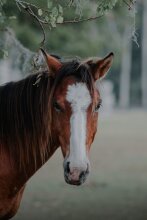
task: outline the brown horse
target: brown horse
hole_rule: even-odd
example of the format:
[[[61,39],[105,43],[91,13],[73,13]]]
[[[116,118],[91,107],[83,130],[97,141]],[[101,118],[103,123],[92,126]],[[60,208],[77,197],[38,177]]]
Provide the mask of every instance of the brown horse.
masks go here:
[[[26,183],[31,176],[52,156],[56,149],[60,146],[64,157],[64,171],[65,181],[70,184],[79,185],[85,181],[90,169],[90,165],[88,157],[90,148],[94,138],[97,128],[98,110],[101,104],[100,94],[94,82],[104,77],[112,64],[113,57],[113,53],[111,53],[103,59],[88,59],[82,62],[75,60],[67,62],[61,62],[56,58],[48,54],[42,50],[49,69],[43,72],[39,72],[24,79],[17,82],[11,82],[0,87],[0,219],[8,219],[15,215],[19,206]]]

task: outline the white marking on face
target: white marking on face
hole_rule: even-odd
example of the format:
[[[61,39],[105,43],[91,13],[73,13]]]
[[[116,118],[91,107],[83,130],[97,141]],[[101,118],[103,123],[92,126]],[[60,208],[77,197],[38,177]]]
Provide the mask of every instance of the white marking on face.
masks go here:
[[[70,134],[71,132],[70,141],[70,154],[68,159],[70,162],[70,166],[73,168],[77,167],[78,168],[87,168],[88,158],[87,160],[86,149],[86,135],[87,113],[87,109],[91,102],[91,97],[88,89],[85,83],[77,83],[76,84],[70,85],[68,87],[66,98],[66,99],[71,105],[72,110],[72,114],[70,120]]]

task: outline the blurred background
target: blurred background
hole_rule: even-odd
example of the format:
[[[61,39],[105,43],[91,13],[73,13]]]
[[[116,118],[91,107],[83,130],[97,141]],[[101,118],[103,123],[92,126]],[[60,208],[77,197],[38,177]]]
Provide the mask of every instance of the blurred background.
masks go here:
[[[41,168],[29,182],[26,188],[18,214],[14,218],[15,220],[24,219],[36,220],[43,219],[73,219],[113,220],[119,219],[132,220],[147,220],[147,0],[138,0],[135,4],[135,6],[130,9],[122,4],[118,4],[104,16],[94,21],[89,21],[77,24],[58,25],[57,27],[50,30],[46,27],[46,39],[45,48],[50,53],[59,55],[63,59],[79,57],[82,59],[95,56],[102,57],[113,50],[115,56],[113,65],[106,78],[99,83],[103,103],[100,111],[98,132],[95,139],[91,152],[91,161],[92,169],[91,174],[87,182],[83,186],[77,187],[69,186],[64,182],[62,165],[63,159],[59,149],[43,168]],[[12,80],[17,80],[22,78],[31,73],[33,70],[34,58],[40,66],[42,63],[42,55],[37,55],[42,36],[41,30],[37,23],[33,21],[27,13],[24,13],[17,8],[13,1],[7,1],[3,8],[4,12],[9,19],[9,26],[6,30],[0,31],[0,83],[2,84]],[[88,15],[93,11],[95,6],[92,0],[90,5],[85,3],[84,13]],[[29,2],[39,5],[41,7],[45,7],[46,1],[33,0]],[[65,11],[66,17],[70,20],[72,13],[70,9]],[[5,24],[0,13],[0,18],[1,26]]]

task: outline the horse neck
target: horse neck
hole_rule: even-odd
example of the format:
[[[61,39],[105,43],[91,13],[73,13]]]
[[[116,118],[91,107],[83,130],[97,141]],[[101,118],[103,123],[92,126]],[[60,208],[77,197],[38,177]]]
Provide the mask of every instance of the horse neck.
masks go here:
[[[36,75],[27,78],[17,83],[11,83],[4,86],[0,89],[1,104],[4,104],[1,106],[0,117],[1,121],[0,125],[0,154],[2,149],[8,158],[7,163],[9,168],[11,166],[10,159],[14,166],[14,171],[19,179],[23,179],[23,182],[26,182],[46,161],[50,158],[57,148],[58,144],[55,142],[56,138],[52,136],[52,140],[48,150],[49,137],[51,137],[52,129],[49,125],[51,125],[49,118],[48,111],[48,93],[51,89],[50,80],[45,73],[43,74],[41,83],[39,85],[33,84],[36,79]],[[38,105],[38,100],[42,100],[41,105]],[[8,118],[12,119],[11,124],[8,119]],[[41,114],[44,118],[40,118]],[[9,103],[11,107],[10,109],[8,103]],[[25,105],[28,108],[24,108]],[[12,112],[14,113],[12,118]],[[33,164],[35,159],[35,165]],[[29,103],[34,103],[33,105]],[[30,127],[30,122],[32,124]],[[41,109],[38,107],[41,106]],[[1,153],[0,157],[2,157]],[[6,101],[9,100],[9,102]],[[11,111],[8,110],[11,109]]]
[[[25,169],[22,169],[21,172],[25,178],[25,182],[26,181],[38,171],[51,157],[57,149],[58,147],[57,145],[53,145],[52,147],[51,145],[51,148],[49,152],[44,155],[44,159],[43,162],[41,158],[39,154],[38,157],[37,156],[35,167],[33,166],[35,165],[30,163],[25,165]]]
[[[38,147],[34,148],[35,151],[36,149],[36,153],[35,164],[34,163],[31,159],[31,157],[33,157],[34,152],[30,152],[30,162],[25,164],[24,170],[22,166],[22,169],[21,169],[23,173],[26,177],[26,181],[27,180],[39,169],[47,162],[57,149],[59,146],[59,142],[57,137],[56,136],[56,132],[52,132],[52,136],[50,141],[49,139],[50,144],[44,146],[46,147],[43,148],[46,148],[45,155],[44,153],[43,159],[41,154],[40,151],[38,153]]]
[[[16,174],[16,178],[18,181],[17,186],[18,184],[18,188],[21,188],[35,173],[47,162],[54,153],[58,147],[58,146],[53,145],[55,146],[51,146],[51,149],[49,153],[48,153],[44,156],[44,160],[42,161],[40,156],[38,155],[37,157],[35,166],[34,167],[34,163],[27,163],[23,166],[25,167],[18,168],[18,167],[14,169],[17,170]],[[16,158],[11,159],[14,161],[16,161]]]

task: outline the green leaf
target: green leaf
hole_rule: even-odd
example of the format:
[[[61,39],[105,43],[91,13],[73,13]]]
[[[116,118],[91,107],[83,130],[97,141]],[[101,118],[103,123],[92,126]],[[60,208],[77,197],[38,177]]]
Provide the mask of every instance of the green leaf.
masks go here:
[[[58,5],[59,9],[59,13],[62,14],[63,14],[63,8],[60,4]]]
[[[45,16],[45,21],[49,22],[47,21],[49,21],[49,17],[47,16]]]
[[[42,9],[38,9],[38,15],[41,16],[42,16],[43,12]]]
[[[51,25],[54,29],[56,26],[56,22],[51,21]]]
[[[9,19],[14,20],[16,19],[16,16],[9,16]]]
[[[50,22],[52,27],[56,27],[56,16],[55,18],[52,14],[50,17]]]
[[[8,57],[8,51],[7,50],[3,50],[3,57],[6,58]]]
[[[118,0],[108,0],[110,1],[106,0],[99,0],[99,4],[98,5],[97,10],[100,15],[102,15],[106,12],[113,9],[115,6]]]
[[[57,23],[63,23],[63,17],[62,16],[58,16],[57,21]]]
[[[58,15],[58,11],[57,7],[53,7],[52,11],[52,15],[55,17],[59,16]]]

